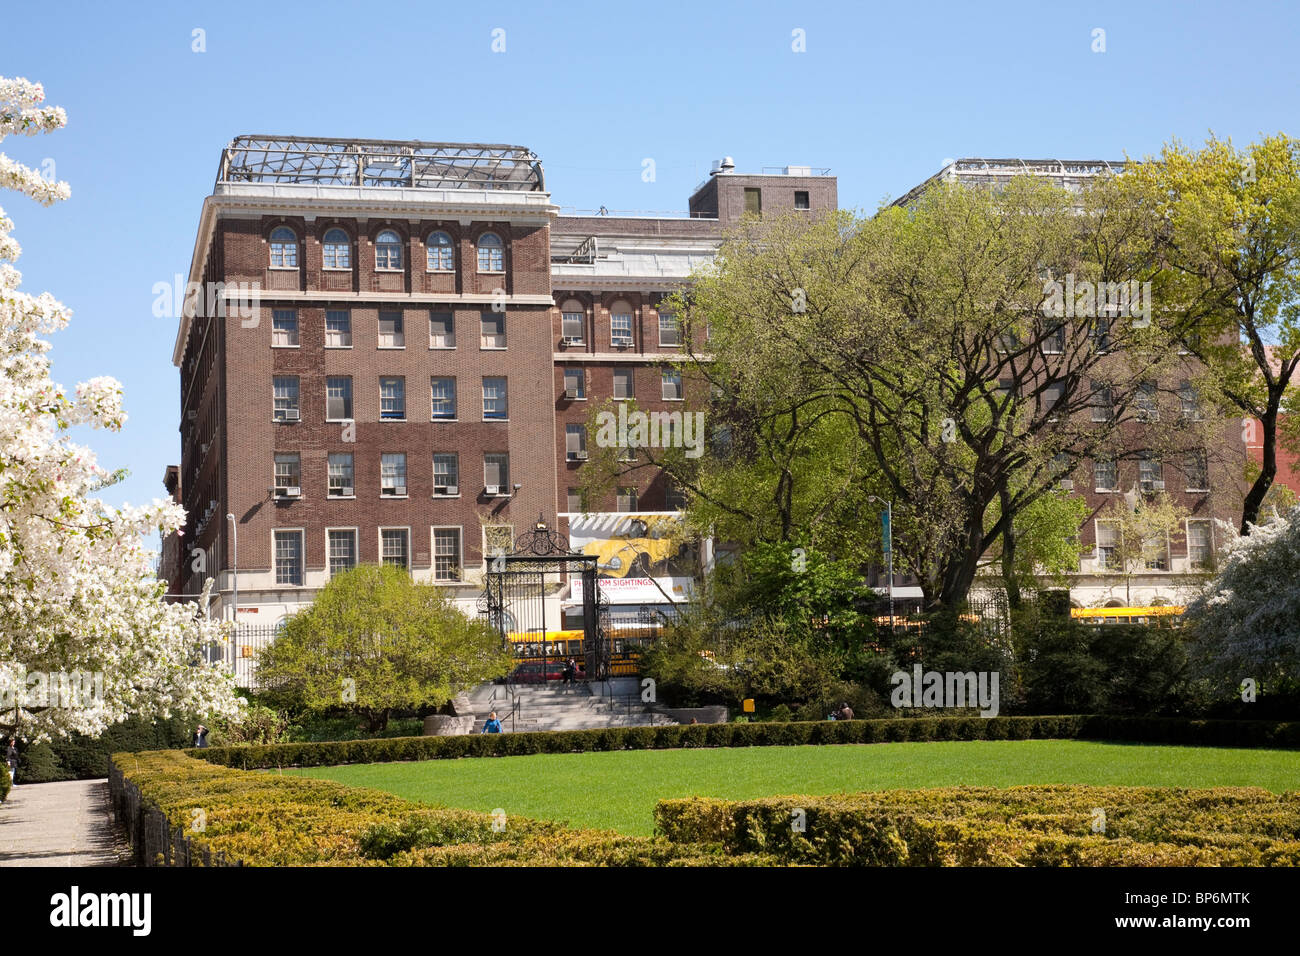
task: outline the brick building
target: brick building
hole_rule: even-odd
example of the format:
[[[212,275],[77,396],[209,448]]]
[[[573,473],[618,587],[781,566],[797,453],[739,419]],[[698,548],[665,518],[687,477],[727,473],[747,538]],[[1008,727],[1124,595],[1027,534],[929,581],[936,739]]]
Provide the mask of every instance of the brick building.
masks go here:
[[[566,530],[579,513],[672,513],[680,500],[660,477],[648,476],[597,503],[578,501],[576,472],[585,458],[587,411],[593,401],[634,398],[641,409],[669,413],[687,407],[686,384],[670,364],[678,349],[678,326],[659,301],[716,252],[724,231],[746,211],[836,208],[835,179],[802,166],[762,175],[736,175],[730,159],[718,164],[680,217],[562,215],[546,190],[541,162],[521,146],[239,137],[223,151],[213,194],[204,200],[173,359],[181,374],[181,462],[174,477],[189,518],[174,593],[196,594],[208,576],[216,579],[214,613],[230,618],[237,586],[240,623],[274,624],[310,600],[335,569],[382,560],[406,565],[418,579],[446,585],[468,611],[481,593],[484,556],[540,519]]]

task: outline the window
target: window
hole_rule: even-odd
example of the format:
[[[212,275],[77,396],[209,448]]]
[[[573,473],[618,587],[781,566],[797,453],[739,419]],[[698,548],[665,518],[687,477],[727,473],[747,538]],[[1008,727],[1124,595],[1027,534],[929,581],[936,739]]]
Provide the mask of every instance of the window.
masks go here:
[[[350,348],[352,344],[352,332],[350,310],[327,310],[326,315],[326,326],[325,347],[330,348]]]
[[[798,210],[810,210],[809,191],[796,190],[794,194],[794,208]]]
[[[1136,415],[1138,421],[1147,422],[1153,422],[1159,419],[1157,391],[1156,382],[1144,381],[1139,384],[1135,395]]]
[[[580,303],[574,300],[570,300],[563,305],[561,337],[569,344],[582,344],[585,338],[585,313]]]
[[[459,581],[461,577],[462,560],[461,549],[461,528],[433,528],[433,577],[435,581]]]
[[[1183,380],[1179,387],[1179,392],[1181,416],[1184,420],[1197,421],[1202,420],[1203,413],[1200,407],[1199,397],[1195,388],[1189,380]]]
[[[1048,385],[1043,389],[1042,396],[1042,402],[1044,411],[1050,413],[1060,402],[1064,394],[1064,385],[1059,383],[1053,383]],[[1052,415],[1053,420],[1058,416]]]
[[[275,584],[280,585],[299,586],[303,585],[303,549],[302,530],[277,530],[273,532],[274,544]]]
[[[491,556],[509,554],[513,549],[513,525],[485,525],[484,530],[484,555]]]
[[[432,312],[430,318],[430,347],[437,349],[455,349],[455,330],[454,315],[449,312]]]
[[[632,399],[634,395],[633,372],[632,368],[622,369],[615,368],[613,372],[613,398],[618,399]]]
[[[564,369],[564,390],[565,398],[571,400],[578,400],[585,399],[585,370],[581,368]]]
[[[357,531],[353,529],[331,529],[327,531],[328,541],[328,572],[331,577],[339,573],[355,567],[357,563]]]
[[[406,453],[383,453],[381,457],[381,495],[385,496],[402,497],[407,495],[406,468]]]
[[[1198,353],[1201,349],[1201,334],[1197,331],[1193,331],[1180,338],[1178,350],[1178,354],[1183,355],[1187,354]]]
[[[1118,490],[1118,468],[1115,460],[1096,460],[1094,464],[1094,487],[1097,492]]]
[[[505,453],[489,453],[484,455],[484,481],[486,493],[490,495],[506,495],[510,494],[509,481],[509,455]]]
[[[296,269],[298,265],[298,249],[297,236],[293,230],[282,226],[272,230],[270,238],[270,268],[275,269]]]
[[[1187,524],[1187,546],[1189,563],[1192,569],[1210,569],[1213,565],[1212,526],[1211,519],[1188,519]]]
[[[1142,543],[1142,554],[1144,567],[1148,570],[1169,571],[1169,556],[1168,537],[1166,533],[1158,533],[1144,539]]]
[[[1149,452],[1142,452],[1139,458],[1139,482],[1142,492],[1164,491],[1163,472],[1163,466],[1161,460],[1155,457]]]
[[[587,459],[586,436],[586,426],[581,424],[566,424],[566,459],[570,461],[578,461]]]
[[[568,513],[584,513],[584,509],[581,492],[578,488],[567,488],[566,505]]]
[[[1006,329],[998,334],[995,344],[996,351],[1003,353],[1014,353],[1019,351],[1022,345],[1018,332],[1013,329]]]
[[[1185,456],[1184,467],[1187,491],[1205,492],[1209,490],[1208,462],[1205,450],[1197,450],[1189,453]]]
[[[402,269],[402,246],[401,239],[394,230],[385,230],[380,232],[376,239],[375,248],[375,269],[381,271],[397,271]]]
[[[434,485],[434,496],[457,496],[459,492],[459,470],[457,453],[435,453],[433,457]]]
[[[1094,348],[1096,352],[1103,353],[1109,350],[1111,344],[1110,329],[1110,319],[1099,317],[1092,320],[1090,333]]]
[[[381,403],[381,419],[390,420],[405,420],[404,377],[380,377]]]
[[[353,453],[330,453],[328,457],[328,497],[351,497],[355,496]]]
[[[1120,535],[1118,522],[1098,520],[1096,524],[1097,558],[1098,568],[1106,570],[1120,570],[1119,540]]]
[[[431,234],[428,239],[427,246],[427,271],[454,271],[454,251],[451,236],[445,232],[439,231]]]
[[[381,311],[378,320],[379,332],[378,347],[383,348],[404,348],[404,335],[403,318],[401,312]]]
[[[1112,391],[1110,385],[1094,383],[1092,388],[1091,399],[1091,421],[1096,422],[1108,422],[1113,419],[1114,413]]]
[[[477,253],[478,259],[478,272],[504,272],[504,249],[502,241],[495,233],[489,232],[483,234],[478,241]]]
[[[633,343],[632,322],[633,316],[631,307],[628,303],[619,301],[611,309],[611,344],[615,347],[630,347]]]
[[[482,312],[481,317],[481,335],[480,348],[485,349],[506,349],[505,314],[497,312]]]
[[[273,309],[273,347],[298,347],[300,343],[297,312],[291,309]]]
[[[680,510],[685,508],[687,504],[687,497],[684,491],[674,482],[669,479],[665,478],[664,490],[665,498],[665,505],[668,510]]]
[[[617,496],[617,505],[616,510],[619,512],[634,512],[638,510],[638,497],[637,490],[633,487],[623,487],[619,489]]]
[[[327,377],[326,382],[327,402],[326,421],[345,421],[353,419],[352,392],[352,381],[351,377]]]
[[[663,400],[680,401],[683,397],[683,391],[680,369],[666,369],[662,371],[661,390]]]
[[[659,346],[664,347],[675,347],[680,345],[680,337],[678,320],[674,314],[660,311],[658,315],[659,335]]]
[[[761,215],[762,208],[761,203],[761,190],[758,188],[750,188],[748,187],[744,189],[744,212],[748,214]]]
[[[298,421],[300,417],[299,394],[299,378],[295,376],[276,376],[273,380],[274,402],[273,418],[277,421]]]
[[[457,416],[456,389],[454,377],[435,377],[431,379],[432,420],[454,420]]]
[[[296,453],[277,453],[274,457],[274,480],[275,492],[278,497],[296,497],[301,495],[300,455]]]
[[[1064,323],[1060,322],[1048,323],[1045,328],[1042,343],[1042,351],[1046,354],[1063,354],[1065,350],[1066,336]]]
[[[351,242],[349,236],[342,229],[334,228],[327,231],[324,236],[322,245],[323,253],[323,268],[327,270],[350,270],[351,266],[350,257]]]
[[[496,377],[491,378],[485,377],[482,384],[483,404],[483,420],[508,420],[507,384],[506,378]]]
[[[409,530],[405,528],[380,528],[381,560],[383,564],[409,568]]]

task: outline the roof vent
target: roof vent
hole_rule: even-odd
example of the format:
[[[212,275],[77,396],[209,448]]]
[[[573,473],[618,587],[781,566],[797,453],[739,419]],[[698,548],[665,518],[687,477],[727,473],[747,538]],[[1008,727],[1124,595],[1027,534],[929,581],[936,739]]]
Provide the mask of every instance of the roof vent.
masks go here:
[[[727,156],[722,159],[719,171],[724,174],[734,171],[735,165],[733,158],[729,156]]]

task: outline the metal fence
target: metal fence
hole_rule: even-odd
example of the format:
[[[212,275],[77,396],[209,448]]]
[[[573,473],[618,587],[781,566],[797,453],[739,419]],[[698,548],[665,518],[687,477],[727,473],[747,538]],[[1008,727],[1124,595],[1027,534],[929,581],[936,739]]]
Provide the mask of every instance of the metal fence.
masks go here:
[[[225,663],[232,671],[237,687],[256,690],[259,686],[257,679],[257,655],[274,641],[279,631],[274,625],[242,625],[237,626],[225,641],[212,643],[203,648],[203,659],[209,663]]]

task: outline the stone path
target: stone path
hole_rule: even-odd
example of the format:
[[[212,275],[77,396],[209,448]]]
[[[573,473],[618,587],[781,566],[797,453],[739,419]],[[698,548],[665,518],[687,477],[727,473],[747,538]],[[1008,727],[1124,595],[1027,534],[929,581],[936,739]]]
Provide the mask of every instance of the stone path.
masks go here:
[[[92,867],[121,865],[125,862],[124,843],[112,822],[108,799],[108,780],[100,779],[21,785],[14,788],[5,802],[0,804],[0,866],[53,866]]]

